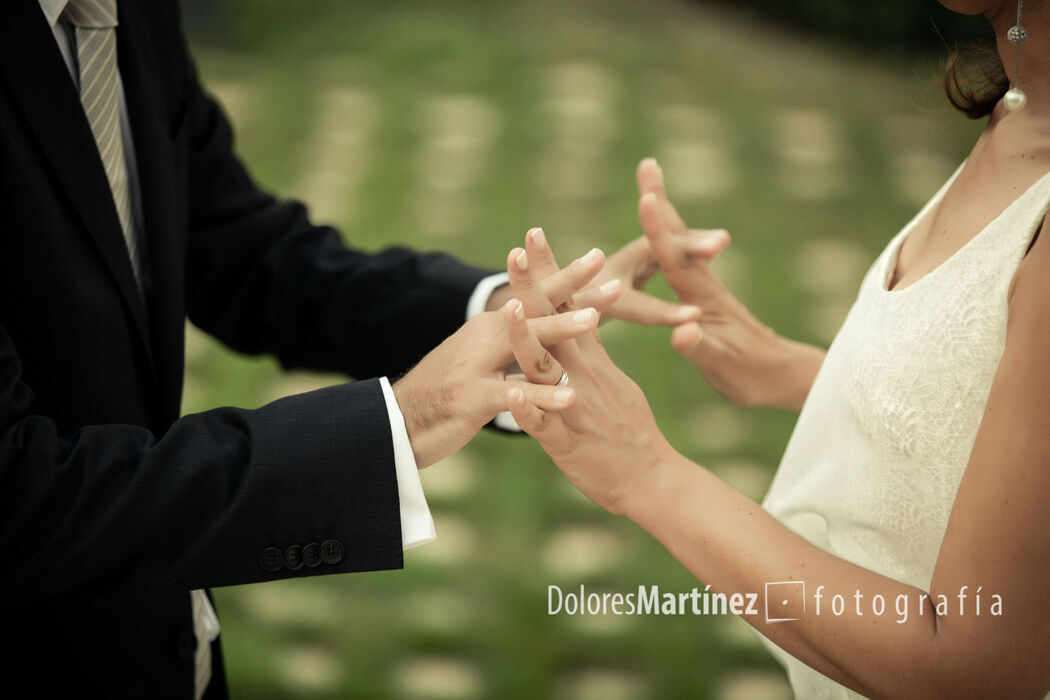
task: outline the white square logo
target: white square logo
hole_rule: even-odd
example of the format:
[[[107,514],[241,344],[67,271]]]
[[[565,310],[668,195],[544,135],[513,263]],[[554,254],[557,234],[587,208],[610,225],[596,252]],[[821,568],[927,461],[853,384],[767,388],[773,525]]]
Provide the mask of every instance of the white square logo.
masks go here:
[[[805,612],[805,581],[782,581],[780,582],[766,582],[765,587],[765,619],[767,623],[772,623],[798,620],[800,617],[793,617],[789,611],[797,610],[797,606],[791,604],[801,601],[802,614]]]

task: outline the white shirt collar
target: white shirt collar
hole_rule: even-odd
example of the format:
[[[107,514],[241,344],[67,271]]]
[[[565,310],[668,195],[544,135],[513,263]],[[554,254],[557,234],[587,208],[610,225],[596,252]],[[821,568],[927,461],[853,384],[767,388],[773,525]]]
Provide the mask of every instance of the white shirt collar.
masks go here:
[[[40,5],[50,26],[53,30],[60,18],[69,0],[39,0]]]

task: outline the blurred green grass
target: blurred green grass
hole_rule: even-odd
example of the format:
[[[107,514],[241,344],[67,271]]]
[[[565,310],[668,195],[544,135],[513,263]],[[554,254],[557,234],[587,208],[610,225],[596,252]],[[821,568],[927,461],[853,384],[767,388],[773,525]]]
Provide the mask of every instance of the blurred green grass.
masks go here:
[[[693,225],[729,228],[735,240],[717,269],[762,319],[786,335],[826,344],[870,261],[964,155],[978,127],[942,108],[934,60],[907,60],[805,40],[726,9],[670,0],[637,3],[626,0],[344,3],[328,0],[308,4],[240,0],[228,4],[228,38],[196,46],[204,81],[226,102],[238,128],[238,148],[262,185],[312,198],[312,186],[333,188],[319,214],[335,220],[352,244],[372,250],[395,243],[451,252],[470,262],[498,268],[529,226],[543,225],[563,261],[597,244],[610,253],[638,234],[633,170],[640,157],[666,154],[670,192]],[[697,582],[647,535],[576,496],[537,446],[527,439],[483,433],[459,456],[424,473],[440,541],[406,555],[406,571],[303,580],[217,590],[233,697],[736,698],[782,697],[783,677],[770,657],[728,620],[685,617],[585,619],[546,615],[548,584],[622,592],[653,583],[668,591],[689,591]],[[759,497],[790,435],[794,416],[774,411],[746,412],[726,405],[669,346],[667,330],[608,324],[603,332],[611,355],[645,389],[661,427],[677,448]],[[197,334],[190,335],[185,412],[221,405],[253,406],[339,378],[281,374],[272,359],[240,357]],[[310,178],[318,157],[355,177]],[[331,104],[363,105],[363,114],[331,114]],[[667,286],[657,279],[650,289],[670,299]],[[448,124],[434,126],[436,108]]]

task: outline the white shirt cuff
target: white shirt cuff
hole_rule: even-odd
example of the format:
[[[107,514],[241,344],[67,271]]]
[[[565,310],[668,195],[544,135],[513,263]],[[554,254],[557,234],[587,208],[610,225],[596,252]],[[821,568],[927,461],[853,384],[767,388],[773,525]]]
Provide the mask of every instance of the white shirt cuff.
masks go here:
[[[466,321],[485,311],[490,297],[497,288],[509,283],[509,275],[505,273],[498,273],[482,279],[477,285],[468,302],[466,316]],[[503,411],[494,418],[493,422],[496,427],[507,432],[522,432],[512,415],[509,411]]]
[[[482,279],[475,288],[468,301],[465,320],[469,320],[485,311],[489,299],[494,291],[499,287],[509,283],[509,275],[506,273],[497,273]]]
[[[399,407],[387,377],[382,377],[380,381],[389,417],[390,423],[398,490],[403,549],[408,549],[432,542],[437,538],[433,519],[425,499],[416,463],[402,412]]]

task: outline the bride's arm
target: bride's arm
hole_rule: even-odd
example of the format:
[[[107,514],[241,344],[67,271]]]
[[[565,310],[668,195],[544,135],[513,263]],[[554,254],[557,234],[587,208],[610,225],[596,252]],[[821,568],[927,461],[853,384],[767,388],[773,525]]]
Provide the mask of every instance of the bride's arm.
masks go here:
[[[561,469],[584,493],[611,512],[629,517],[652,534],[701,581],[722,593],[763,593],[766,582],[804,581],[809,603],[800,621],[765,623],[763,615],[744,618],[785,650],[840,683],[871,697],[1042,697],[1050,687],[1050,503],[1050,303],[1050,241],[1038,241],[1027,257],[1011,297],[1007,344],[970,461],[957,496],[929,590],[925,592],[854,565],[814,547],[767,514],[760,507],[672,449],[660,434],[639,388],[614,366],[594,336],[553,350],[570,376],[577,400],[567,412],[544,413],[511,390],[507,401],[520,426],[537,438]],[[898,596],[906,596],[910,612],[905,623],[890,613]],[[886,601],[887,615],[874,616],[870,601],[878,594]],[[841,616],[830,613],[831,601],[838,594],[846,601]],[[821,587],[823,610],[815,615],[813,594]],[[1000,596],[1002,615],[992,615],[993,596]],[[934,607],[943,594],[949,603],[947,611]],[[858,591],[865,601],[858,614],[854,597]],[[982,597],[981,615],[975,614],[977,593]],[[798,610],[792,602],[784,618]],[[783,601],[769,600],[773,611]]]

